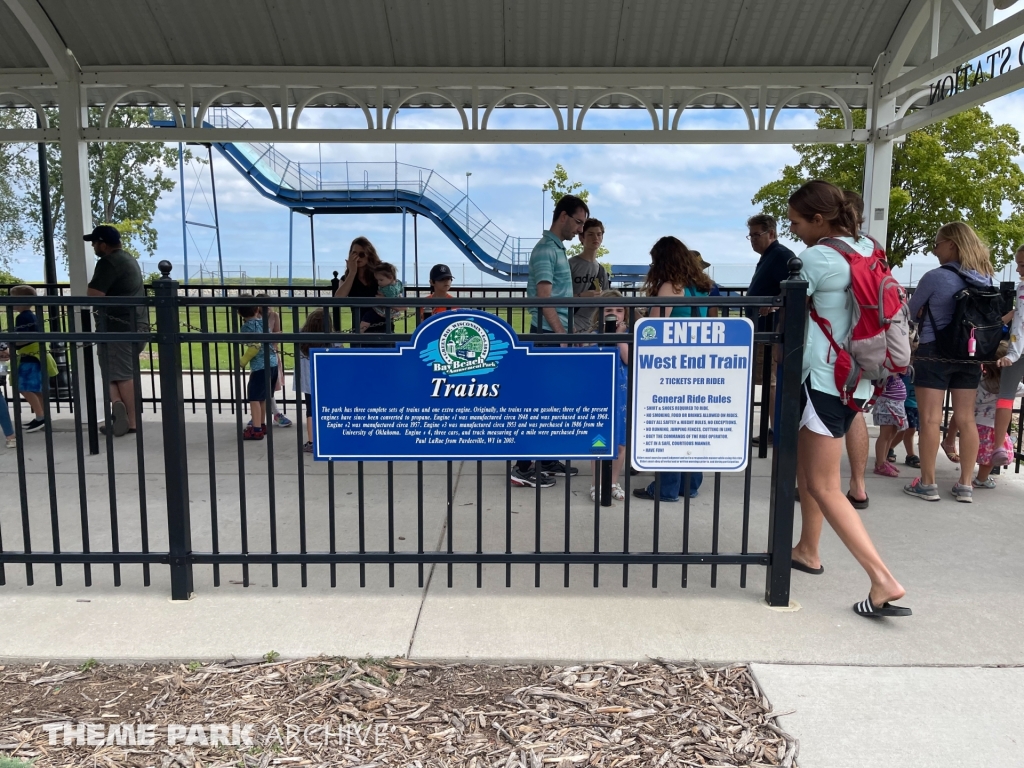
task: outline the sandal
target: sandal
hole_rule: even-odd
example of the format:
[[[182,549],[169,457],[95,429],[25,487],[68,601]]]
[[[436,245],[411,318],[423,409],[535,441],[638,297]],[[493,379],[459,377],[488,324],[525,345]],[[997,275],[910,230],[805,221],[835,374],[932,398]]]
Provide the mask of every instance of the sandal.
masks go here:
[[[900,617],[911,616],[912,612],[910,608],[894,605],[888,602],[884,603],[880,606],[875,606],[869,596],[867,599],[853,606],[853,610],[859,615],[872,618],[883,617]]]
[[[987,478],[983,481],[975,477],[972,481],[972,485],[974,488],[985,489],[992,489],[996,488],[996,483],[991,477]]]
[[[876,465],[874,469],[874,474],[894,478],[900,476],[900,471],[891,463],[887,462],[881,465]]]
[[[616,500],[624,500],[626,496],[625,492],[621,485],[617,483],[612,485],[612,498]]]
[[[894,449],[889,449],[887,456],[887,462],[891,464],[895,463],[897,459],[897,455]]]
[[[993,451],[991,458],[989,463],[993,466],[1001,467],[1008,466],[1012,462],[1008,451],[1003,447],[999,447]]]
[[[955,464],[960,464],[960,458],[955,446],[951,449],[944,444],[941,447],[946,456],[948,460]]]
[[[908,466],[919,469],[921,466],[920,458],[916,455],[911,455],[907,456],[904,463]]]

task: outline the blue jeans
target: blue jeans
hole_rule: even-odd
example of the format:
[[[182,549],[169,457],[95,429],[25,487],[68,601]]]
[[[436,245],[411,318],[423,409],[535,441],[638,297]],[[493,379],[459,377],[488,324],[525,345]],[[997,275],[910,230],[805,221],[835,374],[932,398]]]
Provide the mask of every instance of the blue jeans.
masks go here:
[[[661,479],[661,501],[674,502],[678,501],[684,473],[676,472],[657,472]],[[689,472],[689,478],[690,498],[696,497],[703,480],[703,472]],[[646,489],[652,497],[655,493],[655,483],[653,481]]]
[[[14,428],[12,424],[7,402],[5,398],[2,390],[0,390],[0,427],[5,437],[9,437],[14,434]]]

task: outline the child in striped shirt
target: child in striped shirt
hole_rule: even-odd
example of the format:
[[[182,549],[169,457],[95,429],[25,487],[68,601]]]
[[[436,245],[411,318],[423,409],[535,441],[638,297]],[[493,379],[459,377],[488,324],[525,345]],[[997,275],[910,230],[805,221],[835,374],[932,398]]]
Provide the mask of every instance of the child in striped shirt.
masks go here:
[[[879,435],[875,444],[875,474],[891,477],[899,477],[900,473],[898,469],[889,459],[889,451],[899,440],[900,436],[907,428],[907,417],[905,407],[907,391],[903,381],[899,376],[893,375],[888,378],[883,392],[876,401],[872,412],[874,424],[879,427]]]

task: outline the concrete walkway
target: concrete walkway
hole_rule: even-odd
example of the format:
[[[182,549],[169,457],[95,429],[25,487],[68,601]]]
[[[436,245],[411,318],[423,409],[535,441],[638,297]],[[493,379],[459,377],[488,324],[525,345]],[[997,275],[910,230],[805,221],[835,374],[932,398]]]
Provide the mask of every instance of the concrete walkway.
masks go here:
[[[64,566],[62,587],[55,586],[53,566],[34,567],[35,585],[27,586],[25,566],[7,565],[0,593],[0,659],[134,660],[253,658],[274,649],[286,658],[319,654],[503,661],[668,658],[752,662],[777,711],[796,710],[782,721],[802,742],[801,766],[887,765],[1024,765],[1020,703],[1024,698],[1022,670],[982,668],[1024,666],[1024,559],[1020,552],[1024,522],[1024,476],[1009,472],[993,491],[977,491],[974,505],[920,502],[901,494],[903,480],[869,476],[870,506],[863,519],[891,569],[907,588],[910,619],[869,621],[852,614],[851,605],[866,595],[869,581],[836,537],[827,527],[822,541],[824,576],[794,573],[792,596],[800,610],[770,610],[763,601],[764,568],[750,567],[742,590],[737,566],[719,567],[717,589],[709,586],[709,566],[689,566],[687,588],[682,589],[680,567],[661,567],[653,589],[651,566],[632,566],[626,588],[621,567],[602,566],[597,589],[590,566],[573,566],[567,589],[562,566],[543,566],[538,589],[531,565],[515,566],[507,588],[504,566],[483,566],[478,589],[476,566],[455,566],[450,588],[447,566],[426,566],[421,589],[416,566],[398,566],[391,589],[387,565],[366,565],[366,588],[359,588],[359,566],[338,566],[333,588],[327,566],[309,566],[304,589],[299,566],[280,566],[276,588],[270,566],[250,567],[251,586],[241,586],[241,566],[222,566],[218,588],[210,566],[196,566],[196,597],[189,602],[171,603],[166,568],[154,565],[146,588],[141,566],[121,566],[121,587],[114,587],[112,566],[92,566],[93,587],[83,586],[83,566]],[[190,419],[188,434],[195,549],[209,549],[213,526],[210,499],[216,498],[220,547],[228,552],[239,546],[238,457],[232,422],[216,423],[215,477],[211,483],[204,422]],[[327,466],[297,456],[295,430],[276,430],[274,451],[279,549],[296,550],[296,463],[304,461],[309,550],[327,549]],[[72,432],[57,423],[54,469],[64,549],[80,547],[80,499]],[[134,442],[118,441],[113,459],[120,545],[127,551],[139,546],[140,476]],[[267,445],[244,445],[249,545],[255,552],[269,547]],[[51,527],[42,436],[28,435],[26,455],[34,547],[48,550]],[[106,456],[86,457],[85,484],[93,549],[110,547],[110,488]],[[504,549],[504,463],[484,463],[480,473],[484,550]],[[455,548],[475,548],[477,501],[476,463],[454,465]],[[424,539],[427,550],[446,546],[444,465],[427,465],[424,474]],[[416,548],[415,464],[396,464],[395,543],[399,550]],[[151,548],[164,548],[162,455],[148,438],[143,473]],[[366,548],[386,548],[385,465],[366,464]],[[0,454],[0,474],[9,481],[0,499],[0,527],[5,548],[22,548],[15,451]],[[352,465],[340,465],[335,474],[338,549],[354,548],[356,481]],[[770,461],[753,459],[750,550],[764,550]],[[722,484],[722,550],[738,550],[742,477],[725,475]],[[585,480],[572,484],[570,537],[575,550],[592,547],[594,520]],[[513,488],[513,550],[532,551],[536,524],[534,491]],[[563,479],[546,491],[540,524],[545,548],[559,546],[565,533]],[[691,507],[691,550],[710,546],[711,478]],[[639,501],[631,506],[630,545],[634,551],[651,547],[651,504]],[[622,547],[622,504],[601,512],[602,547]],[[663,505],[660,544],[679,549],[681,505]],[[940,485],[952,485],[955,467],[940,457]],[[144,433],[155,435],[157,423],[145,422]]]

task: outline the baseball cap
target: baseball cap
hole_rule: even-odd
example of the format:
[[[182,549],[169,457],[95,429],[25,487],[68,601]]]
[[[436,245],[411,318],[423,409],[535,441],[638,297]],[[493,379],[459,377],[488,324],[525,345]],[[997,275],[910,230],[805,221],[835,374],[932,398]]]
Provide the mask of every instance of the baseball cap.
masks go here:
[[[106,243],[110,245],[121,245],[121,236],[118,230],[112,226],[106,225],[101,225],[94,228],[92,233],[83,237],[84,241]]]
[[[437,264],[432,267],[430,271],[429,278],[432,281],[437,281],[453,279],[452,273],[449,267],[444,264]]]

